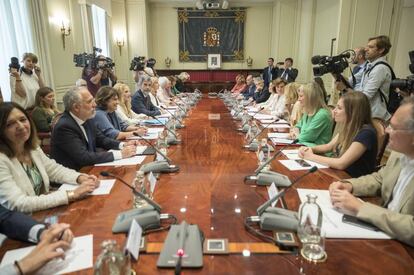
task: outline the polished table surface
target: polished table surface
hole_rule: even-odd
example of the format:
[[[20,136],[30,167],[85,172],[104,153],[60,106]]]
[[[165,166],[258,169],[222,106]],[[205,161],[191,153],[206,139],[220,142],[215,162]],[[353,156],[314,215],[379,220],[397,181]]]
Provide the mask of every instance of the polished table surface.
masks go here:
[[[161,175],[156,186],[154,200],[162,206],[162,213],[174,214],[180,222],[184,220],[188,223],[197,224],[203,232],[206,238],[226,238],[232,243],[237,243],[248,250],[250,245],[263,242],[245,231],[243,221],[248,216],[255,215],[257,207],[268,199],[266,187],[243,184],[243,179],[257,168],[257,158],[255,153],[242,150],[243,135],[237,131],[237,122],[232,119],[229,112],[220,99],[203,98],[189,113],[189,117],[185,119],[185,128],[178,130],[183,140],[181,145],[170,146],[168,153],[173,162],[181,167],[178,173]],[[238,253],[227,255],[205,255],[203,269],[183,269],[184,273],[217,274],[300,274],[301,270],[305,274],[414,274],[414,264],[411,249],[394,240],[350,240],[326,239],[327,262],[319,264],[309,263],[297,256],[289,254],[253,253],[248,257]],[[123,246],[126,238],[124,234],[112,234],[111,229],[116,216],[119,212],[130,209],[132,205],[132,195],[129,189],[117,181],[109,196],[95,196],[64,206],[36,213],[35,217],[40,219],[52,215],[58,215],[60,222],[67,222],[76,236],[94,234],[94,262],[101,251],[100,244],[107,239],[114,239]],[[346,177],[345,173],[329,169],[322,169],[302,180],[296,187],[326,189],[333,180]],[[159,269],[155,266],[159,255],[141,253],[139,260],[132,265],[138,274],[149,274],[172,273],[172,269]],[[132,182],[135,176],[136,167],[132,166],[107,168],[112,172],[122,177],[128,182]],[[305,171],[289,171],[277,161],[273,161],[272,170],[288,175],[292,181],[301,175]],[[289,209],[298,210],[299,198],[295,189],[290,189],[285,198]],[[147,236],[148,243],[162,243],[168,232],[158,232]],[[4,254],[5,250],[20,247],[25,244],[8,240],[1,250],[0,257]],[[92,167],[89,172],[98,175],[105,167]],[[74,274],[93,274],[92,269],[80,271]],[[210,114],[218,114],[220,119],[209,119]],[[265,252],[266,244],[261,251]]]

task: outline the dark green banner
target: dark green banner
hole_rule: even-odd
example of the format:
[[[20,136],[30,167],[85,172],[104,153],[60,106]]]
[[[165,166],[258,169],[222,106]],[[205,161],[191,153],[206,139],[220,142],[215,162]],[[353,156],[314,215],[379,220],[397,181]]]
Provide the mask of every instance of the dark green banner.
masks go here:
[[[225,10],[201,10],[178,8],[179,34],[179,60],[182,62],[198,62],[207,60],[207,54],[221,54],[221,58],[223,62],[239,61],[244,60],[244,28],[246,13],[244,8]]]

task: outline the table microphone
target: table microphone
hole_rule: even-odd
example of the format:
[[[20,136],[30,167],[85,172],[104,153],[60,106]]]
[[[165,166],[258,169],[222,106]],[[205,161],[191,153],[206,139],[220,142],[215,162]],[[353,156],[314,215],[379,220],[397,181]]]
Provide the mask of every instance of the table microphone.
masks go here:
[[[273,122],[271,123],[269,123],[265,125],[262,129],[263,130],[258,131],[260,132],[258,133],[252,138],[251,139],[249,142],[249,144],[260,135],[263,131],[269,127],[269,124],[270,126]],[[276,119],[274,122],[276,122],[280,120],[281,119]]]
[[[269,207],[273,202],[280,198],[284,198],[283,197],[288,189],[289,190],[292,186],[305,177],[310,174],[318,170],[318,169],[315,165],[304,174],[295,180],[292,184],[260,206],[258,207],[257,212],[258,216],[253,216],[249,218],[253,221],[259,222],[261,229],[266,230],[280,230],[293,231],[297,230],[298,225],[299,221],[298,222],[297,212],[281,208],[275,207]]]
[[[133,191],[134,195],[138,195],[139,197],[143,199],[149,204],[156,210],[159,212],[161,212],[161,206],[158,204],[153,200],[149,198],[141,192],[137,190],[120,177],[114,174],[107,171],[101,171],[100,174],[101,176],[108,177],[113,177],[122,182],[122,183]]]
[[[178,139],[176,134],[163,123],[155,116],[150,116],[156,120],[165,127],[166,130],[174,136],[175,140],[170,143],[172,144],[177,144],[181,142]]]
[[[290,144],[286,144],[280,149],[271,157],[265,162],[255,170],[255,174],[254,175],[246,176],[244,180],[244,181],[249,180],[256,180],[258,186],[259,185],[270,185],[274,182],[277,186],[286,187],[290,185],[290,181],[288,177],[279,173],[272,171],[262,171],[266,166],[278,156],[281,154],[284,149],[290,145],[295,144],[300,140],[296,139]]]
[[[166,160],[155,161],[148,163],[142,165],[139,170],[144,172],[145,173],[149,173],[150,171],[155,172],[160,172],[169,173],[176,172],[179,170],[179,166],[171,164],[171,159],[169,158],[163,153],[155,146],[151,144],[148,140],[144,139],[142,136],[135,132],[134,131],[134,135],[139,137],[159,154]]]

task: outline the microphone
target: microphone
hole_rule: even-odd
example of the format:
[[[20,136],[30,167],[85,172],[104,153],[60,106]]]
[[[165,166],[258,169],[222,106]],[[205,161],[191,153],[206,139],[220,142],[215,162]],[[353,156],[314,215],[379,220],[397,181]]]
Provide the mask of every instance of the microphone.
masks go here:
[[[161,108],[166,111],[170,114],[171,114],[171,116],[175,118],[181,125],[182,121],[178,119],[175,115],[166,108],[165,107],[160,105],[160,109]]]
[[[267,124],[263,127],[261,131],[259,131],[259,133],[254,136],[249,142],[249,144],[255,139],[267,128],[269,128],[267,127],[273,123],[269,123]],[[281,119],[277,119],[273,122],[276,122],[280,120]]]
[[[139,197],[143,199],[155,209],[156,211],[161,212],[161,206],[151,199],[149,198],[141,192],[137,190],[120,177],[114,174],[107,171],[101,171],[100,174],[101,176],[108,177],[113,177],[122,182],[122,183],[133,191],[134,195],[138,195]]]
[[[265,108],[261,106],[260,108],[259,106],[259,110],[255,112],[252,116],[253,119],[254,117],[254,116],[260,112],[260,111],[264,109]],[[244,127],[245,124],[249,122],[247,121],[240,127]]]
[[[169,158],[163,153],[155,146],[151,144],[148,140],[144,139],[142,136],[135,132],[134,131],[134,135],[139,137],[152,148],[166,160],[156,161],[155,161],[148,163],[142,165],[139,170],[144,172],[147,173],[151,171],[156,172],[161,172],[170,173],[175,172],[179,170],[179,166],[171,164],[171,159]]]
[[[257,213],[260,217],[272,203],[281,197],[282,197],[285,195],[286,191],[293,187],[295,184],[308,175],[318,170],[317,166],[313,166],[304,174],[299,177],[294,181],[293,181],[291,185],[286,188],[282,191],[277,194],[259,207],[257,210]]]
[[[186,237],[187,233],[188,225],[184,220],[180,225],[179,235],[178,246],[177,254],[178,258],[175,268],[175,275],[177,275],[181,274],[182,260],[183,256],[185,255],[185,251],[184,250]]]

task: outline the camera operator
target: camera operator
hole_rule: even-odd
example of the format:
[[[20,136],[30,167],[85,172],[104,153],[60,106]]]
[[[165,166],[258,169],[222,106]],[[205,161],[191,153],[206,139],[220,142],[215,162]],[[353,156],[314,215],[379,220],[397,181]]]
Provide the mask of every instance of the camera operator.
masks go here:
[[[84,67],[82,74],[82,79],[86,80],[88,89],[94,97],[101,86],[112,86],[116,84],[117,78],[114,73],[113,69],[108,62],[106,57],[102,55],[98,55],[95,67],[92,61],[87,67]]]
[[[38,60],[37,56],[32,53],[25,53],[23,56],[23,67],[20,67],[19,62],[17,58],[13,57],[9,66],[10,79],[11,97],[12,101],[17,103],[26,109],[33,107],[35,103],[35,96],[38,89],[45,86],[41,72],[41,69],[37,66]]]
[[[352,70],[353,77],[349,77],[349,82],[355,91],[356,90],[360,91],[361,89],[361,82],[364,71],[367,64],[367,61],[365,57],[366,52],[364,47],[359,47],[354,49],[355,53],[355,54],[352,59],[352,64],[356,64],[355,65]]]
[[[367,59],[368,63],[362,75],[360,90],[354,89],[364,93],[369,99],[372,113],[372,117],[382,119],[387,122],[391,117],[390,113],[387,110],[387,102],[389,99],[389,93],[392,76],[391,70],[389,69],[387,65],[380,63],[386,63],[385,57],[388,53],[391,47],[391,44],[388,36],[381,35],[376,37],[369,38],[367,46],[365,48],[365,58]],[[343,92],[345,92],[350,89],[346,87],[342,80],[336,83],[337,89]]]

